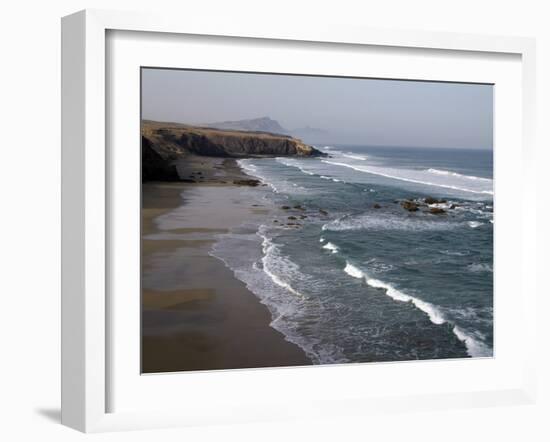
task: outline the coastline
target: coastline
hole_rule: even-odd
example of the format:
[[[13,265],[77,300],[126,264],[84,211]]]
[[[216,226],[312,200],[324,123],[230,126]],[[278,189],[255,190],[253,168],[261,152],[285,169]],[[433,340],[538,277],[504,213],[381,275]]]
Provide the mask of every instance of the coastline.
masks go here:
[[[176,164],[179,174],[188,182],[144,183],[142,187],[142,373],[153,373],[183,371],[311,365],[310,361],[299,347],[285,339],[282,334],[270,326],[272,319],[269,310],[233,273],[223,262],[209,254],[217,235],[225,233],[255,215],[260,215],[269,209],[254,207],[246,197],[246,193],[255,191],[251,186],[234,184],[235,181],[252,179],[239,167],[235,159],[189,156]]]

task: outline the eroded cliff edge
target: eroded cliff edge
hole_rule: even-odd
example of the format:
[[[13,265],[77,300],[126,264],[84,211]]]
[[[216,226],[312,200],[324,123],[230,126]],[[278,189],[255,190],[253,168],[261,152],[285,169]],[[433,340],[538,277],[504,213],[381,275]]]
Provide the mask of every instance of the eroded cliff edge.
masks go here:
[[[163,181],[173,181],[178,179],[173,163],[189,155],[236,158],[267,156],[323,156],[322,152],[296,138],[286,135],[263,132],[225,130],[174,123],[165,123],[149,121],[142,121],[141,131],[142,139],[142,181],[156,180]]]

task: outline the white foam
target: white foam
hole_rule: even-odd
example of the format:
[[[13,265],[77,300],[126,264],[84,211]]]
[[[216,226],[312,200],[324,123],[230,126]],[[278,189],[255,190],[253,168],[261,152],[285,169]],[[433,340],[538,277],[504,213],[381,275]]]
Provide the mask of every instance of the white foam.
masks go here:
[[[256,165],[251,164],[249,159],[241,159],[236,162],[249,174],[254,176],[260,180],[264,184],[270,187],[274,193],[305,194],[310,193],[310,190],[295,183],[289,182],[288,180],[280,179],[276,177],[269,177],[269,178],[262,174]]]
[[[473,228],[477,228],[485,224],[483,222],[475,221],[468,221],[468,223],[469,227]]]
[[[305,298],[305,295],[295,289],[286,281],[279,274],[285,275],[289,274],[294,276],[298,271],[298,266],[294,263],[285,258],[280,254],[277,246],[266,236],[259,232],[258,234],[262,237],[262,248],[264,256],[262,258],[263,270],[271,279],[278,286],[285,289],[301,298]]]
[[[326,249],[332,252],[333,254],[338,252],[339,250],[339,248],[337,246],[330,242],[327,242],[323,247],[323,249]]]
[[[469,334],[459,327],[454,325],[453,332],[466,346],[468,353],[471,357],[492,357],[493,351],[482,342]]]
[[[483,181],[492,183],[493,180],[488,178],[479,177],[475,176],[465,175],[455,172],[430,168],[427,171],[434,174],[441,175],[457,177],[467,179],[479,181]]]
[[[430,303],[404,293],[387,283],[373,278],[369,278],[363,271],[347,261],[344,270],[348,275],[358,279],[364,279],[369,286],[385,290],[386,295],[399,302],[410,302],[417,308],[427,314],[431,322],[437,325],[442,325],[448,321],[438,307]],[[468,354],[473,357],[485,357],[492,356],[492,350],[479,340],[456,325],[453,328],[453,333],[465,344]]]
[[[431,322],[438,325],[445,323],[446,321],[442,313],[437,308],[437,307],[430,303],[408,295],[396,289],[389,284],[379,280],[371,278],[366,279],[367,284],[375,288],[381,288],[386,290],[386,294],[395,300],[402,302],[411,302],[420,310],[427,314]]]
[[[335,161],[325,160],[321,160],[322,162],[338,166],[350,168],[360,172],[372,174],[389,178],[423,185],[439,187],[448,189],[477,194],[482,194],[493,195],[492,184],[492,179],[490,187],[491,191],[487,188],[480,188],[476,189],[464,187],[465,182],[460,185],[452,184],[444,182],[440,182],[426,181],[423,176],[423,171],[417,171],[405,169],[392,169],[376,167],[369,167],[359,166]],[[399,175],[399,174],[407,173],[410,176]]]
[[[346,157],[351,159],[355,159],[363,161],[367,160],[368,157],[366,156],[356,155],[348,154],[344,154],[341,156]]]
[[[355,278],[361,279],[366,277],[366,275],[359,269],[348,262],[346,260],[346,265],[344,269],[344,272],[351,276]]]
[[[386,294],[394,300],[402,302],[411,302],[420,310],[427,314],[431,322],[438,325],[442,324],[446,321],[442,313],[438,309],[437,307],[430,303],[406,294],[398,290],[391,285],[382,281],[370,277],[363,271],[352,264],[346,261],[344,272],[353,277],[359,279],[363,279],[370,287],[384,289]]]
[[[294,167],[300,170],[301,172],[311,176],[315,175],[316,174],[302,167],[296,160],[288,159],[280,157],[277,157],[276,160],[280,163],[289,167]]]
[[[239,159],[238,161],[237,159],[237,164],[243,169],[246,171],[252,172],[254,175],[254,172],[257,172],[257,167],[247,162],[243,159]]]
[[[351,217],[343,217],[325,224],[321,227],[323,231],[371,230],[398,230],[415,231],[438,230],[449,230],[457,226],[449,221],[408,217],[402,217],[390,214],[384,214],[370,215],[368,214]]]
[[[471,272],[477,273],[482,272],[492,272],[493,270],[492,266],[488,264],[482,263],[473,263],[468,266],[468,270]]]

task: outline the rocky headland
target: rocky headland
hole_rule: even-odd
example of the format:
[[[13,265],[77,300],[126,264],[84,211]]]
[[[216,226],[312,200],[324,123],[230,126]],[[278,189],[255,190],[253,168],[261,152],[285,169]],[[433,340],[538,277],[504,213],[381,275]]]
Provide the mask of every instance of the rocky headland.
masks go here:
[[[207,157],[238,158],[272,156],[299,156],[304,157],[323,156],[322,152],[292,136],[267,132],[220,129],[187,125],[175,123],[165,123],[144,120],[141,127],[142,145],[142,181],[178,181],[178,176],[174,164],[190,155]]]

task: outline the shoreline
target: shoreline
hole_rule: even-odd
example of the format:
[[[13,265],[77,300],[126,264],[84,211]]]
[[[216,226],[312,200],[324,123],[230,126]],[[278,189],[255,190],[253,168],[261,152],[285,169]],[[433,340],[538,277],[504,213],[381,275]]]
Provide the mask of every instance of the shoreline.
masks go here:
[[[148,373],[205,370],[312,365],[303,350],[287,340],[283,334],[271,327],[272,317],[267,307],[233,273],[221,260],[209,254],[217,235],[226,233],[252,216],[264,214],[266,209],[252,207],[245,194],[255,191],[249,186],[232,183],[253,178],[246,174],[234,159],[189,156],[176,164],[179,174],[186,182],[142,183],[142,254],[142,373]]]

